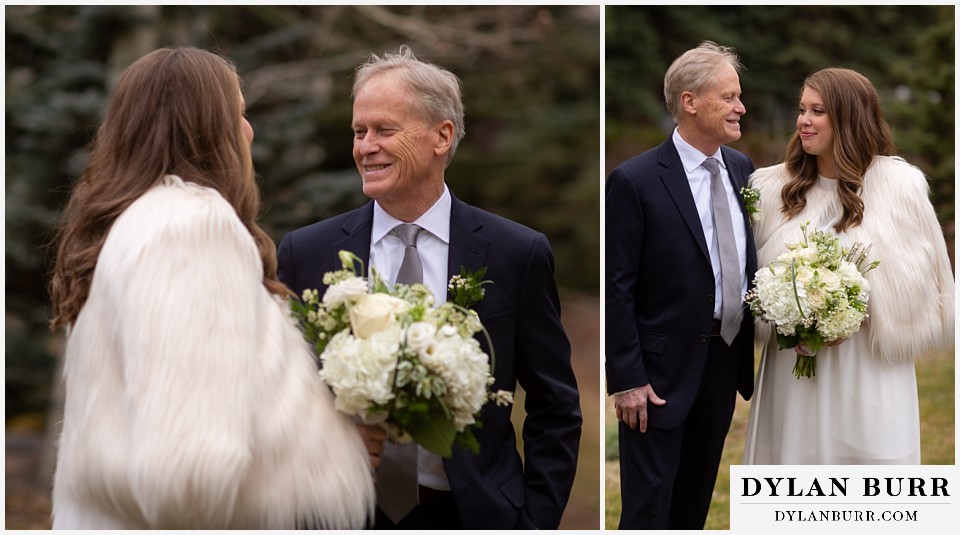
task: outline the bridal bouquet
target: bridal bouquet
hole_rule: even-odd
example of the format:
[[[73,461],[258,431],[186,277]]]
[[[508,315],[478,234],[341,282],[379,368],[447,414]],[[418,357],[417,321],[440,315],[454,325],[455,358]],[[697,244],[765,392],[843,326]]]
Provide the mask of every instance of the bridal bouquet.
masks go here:
[[[356,274],[356,265],[363,263],[352,252],[340,251],[343,269],[326,273],[322,281],[329,287],[321,298],[315,289],[304,290],[301,301],[292,300],[290,305],[306,338],[313,346],[322,363],[321,375],[334,392],[336,408],[349,415],[359,415],[369,424],[382,424],[391,440],[402,442],[413,440],[426,449],[444,457],[450,457],[454,443],[477,453],[480,445],[472,432],[479,424],[476,418],[488,399],[504,406],[512,403],[512,393],[507,391],[489,392],[493,381],[490,359],[473,335],[485,331],[476,312],[469,308],[482,300],[485,268],[471,274],[463,270],[449,282],[450,300],[437,307],[432,292],[423,284],[388,286],[374,269],[369,280]]]
[[[807,236],[809,222],[801,224],[802,237],[799,241],[785,244],[788,250],[767,266],[757,271],[754,280],[754,287],[744,296],[754,315],[775,324],[779,349],[786,349],[801,345],[808,349],[809,355],[798,355],[793,372],[797,378],[814,376],[816,371],[815,353],[827,343],[847,338],[856,333],[867,316],[867,307],[870,285],[863,275],[880,265],[878,260],[868,264],[867,257],[870,247],[858,242],[849,248],[841,246],[839,238],[827,231],[816,230]]]

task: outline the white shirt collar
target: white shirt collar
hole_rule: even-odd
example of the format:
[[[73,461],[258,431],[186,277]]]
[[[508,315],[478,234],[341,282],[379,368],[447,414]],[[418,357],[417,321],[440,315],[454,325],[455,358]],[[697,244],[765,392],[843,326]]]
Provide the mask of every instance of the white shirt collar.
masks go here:
[[[430,209],[429,209],[416,220],[412,222],[435,236],[446,244],[449,244],[450,226],[450,218],[452,203],[452,198],[445,183],[444,190],[441,196]],[[395,227],[403,222],[390,215],[375,200],[374,204],[373,225],[371,237],[371,243],[377,243]]]
[[[685,170],[688,175],[697,168],[701,166],[704,160],[709,157],[715,158],[719,163],[722,168],[726,168],[720,148],[712,155],[705,155],[697,149],[693,147],[685,141],[679,133],[678,128],[675,128],[672,138]]]

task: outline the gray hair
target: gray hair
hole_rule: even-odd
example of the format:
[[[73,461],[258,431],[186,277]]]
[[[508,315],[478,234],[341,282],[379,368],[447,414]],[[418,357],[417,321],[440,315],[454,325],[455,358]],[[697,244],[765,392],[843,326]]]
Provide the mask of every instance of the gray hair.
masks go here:
[[[667,70],[664,81],[664,95],[667,107],[675,122],[679,122],[682,113],[680,95],[685,91],[700,93],[709,87],[719,67],[726,63],[732,66],[739,73],[743,68],[735,49],[731,47],[720,46],[710,41],[704,41],[696,48],[689,50],[677,58]]]
[[[451,72],[436,65],[418,60],[407,45],[402,45],[397,53],[387,53],[382,56],[371,54],[367,62],[357,68],[351,96],[355,98],[361,87],[372,77],[388,71],[395,71],[400,81],[418,96],[415,102],[423,119],[433,122],[449,120],[453,123],[455,131],[448,159],[448,163],[452,158],[460,141],[465,136],[464,111],[461,95],[461,86],[459,78]]]

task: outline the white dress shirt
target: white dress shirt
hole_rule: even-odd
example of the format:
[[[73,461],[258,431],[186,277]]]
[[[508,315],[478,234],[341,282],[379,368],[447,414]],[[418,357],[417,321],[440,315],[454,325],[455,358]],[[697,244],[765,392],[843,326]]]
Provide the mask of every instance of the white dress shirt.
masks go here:
[[[718,245],[716,239],[712,212],[711,191],[711,174],[702,164],[707,157],[714,157],[720,163],[720,173],[730,210],[731,222],[735,238],[741,277],[741,295],[745,293],[747,288],[746,259],[746,231],[742,210],[738,199],[739,194],[732,185],[720,149],[711,155],[705,155],[683,140],[676,128],[672,138],[681,159],[697,209],[711,261],[715,282],[714,319],[721,319],[722,305],[721,272]]]
[[[422,228],[417,240],[417,248],[423,268],[423,283],[433,292],[437,306],[446,301],[451,208],[452,204],[451,195],[445,185],[444,192],[434,205],[416,220],[412,222]],[[379,204],[375,202],[369,264],[371,268],[375,268],[385,280],[394,284],[403,258],[405,247],[399,237],[391,233],[393,228],[403,223],[386,212]],[[451,490],[444,470],[441,457],[420,447],[418,447],[418,484],[439,490]]]

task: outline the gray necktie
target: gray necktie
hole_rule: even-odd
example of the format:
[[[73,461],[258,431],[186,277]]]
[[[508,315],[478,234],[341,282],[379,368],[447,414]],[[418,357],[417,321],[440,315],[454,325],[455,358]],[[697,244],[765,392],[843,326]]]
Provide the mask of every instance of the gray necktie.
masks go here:
[[[730,211],[717,160],[713,158],[707,158],[702,164],[711,174],[711,193],[715,234],[718,246],[721,268],[722,305],[721,312],[721,337],[730,346],[739,331],[741,319],[742,298],[741,291],[742,285],[736,241],[734,236]]]
[[[422,264],[417,249],[417,242],[418,236],[422,228],[413,224],[399,224],[391,231],[401,240],[405,247],[402,262],[396,278],[396,283],[411,284],[423,282]]]
[[[402,444],[393,443],[388,441],[381,456],[381,464],[377,471],[376,484],[378,505],[394,523],[399,523],[418,503],[418,451],[417,444],[413,442]],[[403,259],[395,283],[411,284],[423,282],[422,264],[416,247],[418,235],[422,228],[412,224],[400,224],[391,231],[402,241],[405,247]]]

